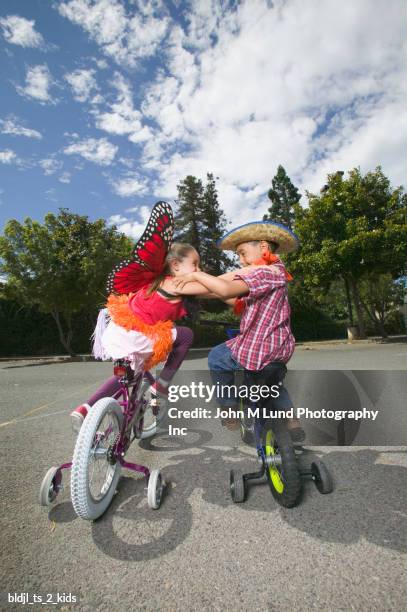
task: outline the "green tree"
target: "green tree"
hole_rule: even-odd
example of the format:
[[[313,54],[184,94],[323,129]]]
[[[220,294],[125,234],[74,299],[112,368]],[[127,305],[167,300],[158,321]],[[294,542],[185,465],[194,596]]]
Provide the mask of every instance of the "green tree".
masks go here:
[[[296,221],[295,228],[302,246],[296,260],[296,267],[305,284],[327,290],[334,279],[341,278],[348,288],[355,308],[361,338],[365,336],[362,304],[359,286],[362,278],[368,273],[378,274],[389,273],[394,279],[405,273],[407,257],[407,201],[402,186],[392,190],[389,180],[383,173],[379,166],[374,172],[369,172],[363,176],[358,168],[350,170],[348,179],[344,179],[341,172],[328,175],[328,183],[319,195],[307,193],[309,207],[305,209],[298,205],[295,207]]]
[[[200,255],[202,267],[211,274],[218,275],[223,273],[231,263],[229,257],[216,246],[216,242],[226,231],[226,219],[219,203],[215,180],[212,173],[208,173],[205,187],[200,179],[190,175],[178,184],[178,209],[175,215],[175,240],[190,243],[196,248]]]
[[[385,326],[388,319],[398,311],[400,306],[404,303],[404,297],[406,293],[406,289],[403,282],[395,282],[390,273],[383,274],[367,273],[361,280],[359,289],[361,302],[364,309],[368,317],[375,326],[379,333],[385,338],[388,336]]]
[[[202,181],[193,176],[189,175],[177,185],[178,194],[178,198],[176,202],[178,206],[174,219],[175,223],[175,238],[177,241],[190,243],[196,248],[199,253],[201,252],[201,244],[202,224],[204,204],[204,193]]]
[[[28,217],[23,224],[11,219],[5,226],[4,235],[0,237],[0,256],[3,260],[0,269],[7,276],[7,282],[4,287],[5,298],[14,299],[25,305],[37,305],[40,311],[51,314],[57,326],[61,343],[69,354],[73,355],[72,344],[72,318],[74,314],[89,308],[94,309],[98,303],[103,303],[107,276],[117,261],[130,255],[131,251],[131,242],[124,234],[119,234],[114,226],[109,228],[102,218],[91,223],[87,217],[71,213],[68,209],[60,209],[58,216],[50,213],[46,215],[43,224]]]
[[[298,190],[293,184],[287,174],[283,166],[279,165],[276,174],[272,180],[272,187],[268,192],[268,197],[272,203],[268,210],[267,214],[263,215],[263,220],[271,220],[276,221],[285,225],[292,229],[295,221],[295,206],[299,203],[301,196]]]
[[[221,251],[217,246],[217,242],[226,231],[226,218],[219,204],[215,180],[212,173],[207,173],[207,181],[204,192],[201,243],[201,255],[205,269],[209,273],[217,276],[224,273],[231,264],[231,261],[225,252]]]

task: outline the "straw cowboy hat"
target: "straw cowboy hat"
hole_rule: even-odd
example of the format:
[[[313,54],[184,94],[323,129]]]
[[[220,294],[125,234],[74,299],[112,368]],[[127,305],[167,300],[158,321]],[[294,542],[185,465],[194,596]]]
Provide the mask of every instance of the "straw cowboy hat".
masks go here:
[[[237,227],[228,232],[218,241],[217,246],[223,250],[236,250],[238,245],[245,242],[266,240],[277,244],[276,253],[286,253],[294,251],[299,247],[299,238],[289,228],[279,223],[272,221],[255,221]]]

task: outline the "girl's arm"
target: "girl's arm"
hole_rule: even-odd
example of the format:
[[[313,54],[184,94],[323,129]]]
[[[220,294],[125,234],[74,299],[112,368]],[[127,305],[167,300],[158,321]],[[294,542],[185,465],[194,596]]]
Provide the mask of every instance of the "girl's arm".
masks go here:
[[[233,280],[229,280],[219,277],[215,277],[201,271],[197,271],[182,277],[175,277],[172,281],[179,292],[181,290],[187,285],[195,284],[196,280],[201,285],[207,288],[207,290],[215,294],[222,299],[227,299],[249,294],[249,287],[244,281],[239,279]],[[237,272],[232,273],[236,274]]]

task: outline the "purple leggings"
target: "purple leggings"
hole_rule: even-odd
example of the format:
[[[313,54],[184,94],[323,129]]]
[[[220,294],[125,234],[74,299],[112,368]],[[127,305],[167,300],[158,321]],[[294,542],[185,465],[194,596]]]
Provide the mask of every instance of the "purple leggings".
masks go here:
[[[177,335],[174,341],[172,350],[169,354],[162,371],[160,375],[160,381],[164,381],[168,382],[172,379],[182,363],[193,341],[193,332],[189,327],[176,326]],[[120,388],[119,377],[113,376],[106,380],[103,384],[86,402],[89,406],[93,406],[95,402],[104,397],[112,397]]]

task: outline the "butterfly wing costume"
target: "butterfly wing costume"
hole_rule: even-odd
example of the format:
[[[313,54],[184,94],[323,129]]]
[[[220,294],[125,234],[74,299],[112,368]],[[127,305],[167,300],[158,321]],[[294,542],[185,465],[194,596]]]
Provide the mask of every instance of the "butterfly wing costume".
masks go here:
[[[143,291],[163,272],[165,260],[172,243],[174,230],[174,221],[172,209],[168,203],[160,201],[155,204],[143,234],[136,244],[131,257],[117,264],[108,277],[107,286],[108,297],[106,306],[108,310],[101,311],[111,319],[107,326],[106,318],[104,324],[100,313],[94,336],[93,354],[97,358],[116,358],[128,357],[135,369],[142,365],[146,369],[150,369],[159,363],[165,361],[172,348],[172,344],[176,334],[172,320],[160,321],[154,324],[149,324],[133,313],[129,306],[129,301],[138,291]]]
[[[132,258],[123,261],[117,265],[108,277],[107,288],[107,293],[125,294],[134,293],[140,289],[152,283],[162,272],[166,256],[171,246],[174,232],[174,221],[172,209],[168,203],[159,201],[155,204],[146,227],[141,237],[135,245]]]

